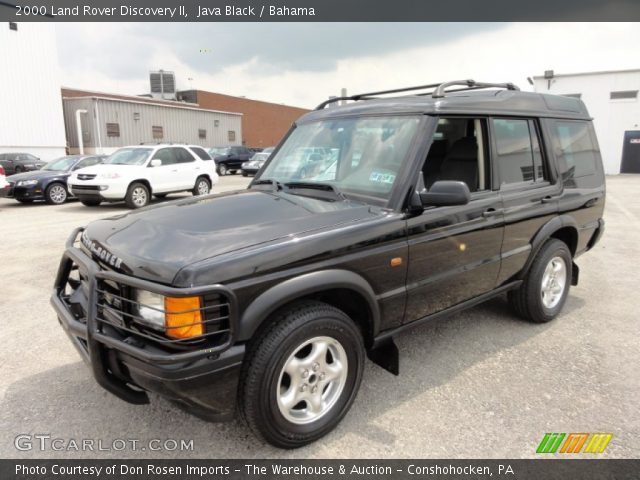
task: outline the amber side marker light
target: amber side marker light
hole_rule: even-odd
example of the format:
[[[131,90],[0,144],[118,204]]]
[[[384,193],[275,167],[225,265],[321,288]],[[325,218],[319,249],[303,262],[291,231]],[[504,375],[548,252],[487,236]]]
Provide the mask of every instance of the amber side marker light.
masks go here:
[[[391,267],[396,267],[402,265],[402,258],[400,257],[396,257],[391,259],[390,264]]]
[[[204,326],[202,323],[201,304],[200,297],[165,297],[165,320],[166,336],[177,339],[185,339],[199,336],[204,334]]]

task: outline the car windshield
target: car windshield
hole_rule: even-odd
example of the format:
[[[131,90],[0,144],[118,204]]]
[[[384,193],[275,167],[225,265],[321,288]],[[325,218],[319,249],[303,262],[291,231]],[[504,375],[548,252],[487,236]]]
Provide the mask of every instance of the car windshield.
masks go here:
[[[299,125],[289,136],[257,180],[273,180],[282,184],[296,182],[328,184],[343,193],[371,197],[388,200],[398,174],[406,158],[411,144],[416,134],[420,116],[389,116],[377,117],[332,119]]]
[[[128,165],[143,165],[153,150],[149,148],[124,148],[118,150],[108,157],[104,162],[105,164]]]
[[[226,155],[230,152],[228,147],[214,147],[209,150],[210,155],[214,156],[219,155]]]
[[[270,155],[270,153],[268,152],[257,152],[252,156],[250,160],[253,161],[264,161],[268,159]]]
[[[41,170],[54,171],[66,171],[70,169],[74,165],[78,158],[74,156],[65,156],[51,161],[44,166]]]

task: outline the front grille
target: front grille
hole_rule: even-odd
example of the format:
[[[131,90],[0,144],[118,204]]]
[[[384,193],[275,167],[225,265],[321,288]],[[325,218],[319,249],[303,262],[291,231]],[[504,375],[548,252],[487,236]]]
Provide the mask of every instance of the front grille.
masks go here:
[[[98,283],[97,296],[97,314],[96,319],[100,325],[112,327],[125,337],[132,337],[130,341],[149,341],[160,347],[170,350],[183,349],[196,346],[200,348],[214,348],[225,344],[229,341],[231,333],[230,326],[230,302],[223,294],[207,294],[200,297],[202,306],[200,310],[203,321],[205,333],[199,336],[186,339],[174,339],[166,336],[161,332],[145,325],[144,320],[138,313],[140,306],[151,308],[166,314],[166,312],[140,303],[133,299],[133,288],[108,280],[100,279]]]
[[[78,180],[91,180],[95,178],[96,178],[96,174],[78,174],[77,176]]]
[[[73,185],[72,187],[72,191],[85,192],[95,192],[100,191],[100,187],[99,186],[89,185]]]

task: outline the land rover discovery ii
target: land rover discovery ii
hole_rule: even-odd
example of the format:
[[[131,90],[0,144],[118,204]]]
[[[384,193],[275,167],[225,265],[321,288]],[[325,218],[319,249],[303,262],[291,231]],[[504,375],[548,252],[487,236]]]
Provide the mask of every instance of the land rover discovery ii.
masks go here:
[[[346,415],[360,386],[365,357],[398,375],[400,358],[393,337],[408,329],[506,292],[515,314],[530,322],[547,322],[559,315],[572,285],[578,285],[577,257],[594,246],[603,233],[604,173],[591,118],[580,99],[521,92],[513,84],[488,84],[466,80],[331,99],[299,119],[246,190],[180,200],[93,222],[71,233],[56,278],[52,301],[60,322],[102,386],[125,401],[137,404],[148,403],[148,392],[155,392],[210,420],[226,419],[239,411],[253,431],[271,444],[288,449],[310,443],[328,433]],[[323,152],[311,170],[300,153],[311,148]],[[345,100],[345,105],[324,108],[337,100]]]

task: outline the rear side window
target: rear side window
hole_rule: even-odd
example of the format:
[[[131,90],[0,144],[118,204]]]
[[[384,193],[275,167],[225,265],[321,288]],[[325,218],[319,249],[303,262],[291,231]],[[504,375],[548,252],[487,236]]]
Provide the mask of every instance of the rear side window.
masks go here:
[[[174,148],[175,152],[174,153],[176,157],[177,161],[177,163],[187,163],[195,161],[193,157],[186,149],[182,148]]]
[[[594,175],[596,171],[596,164],[598,155],[598,151],[591,131],[590,126],[587,122],[556,120],[553,130],[553,134],[554,150],[559,163],[560,170],[566,178],[575,178]]]
[[[543,159],[535,124],[532,120],[524,119],[492,119],[492,125],[495,142],[496,156],[500,174],[501,184],[526,183],[540,182],[545,180],[545,172]]]
[[[211,156],[202,148],[200,147],[190,147],[191,149],[200,159],[205,160],[212,160]]]

